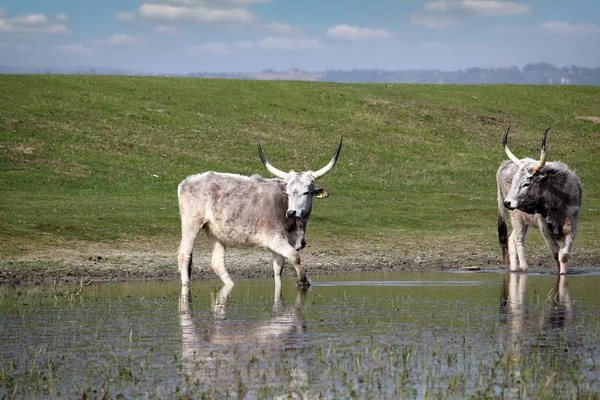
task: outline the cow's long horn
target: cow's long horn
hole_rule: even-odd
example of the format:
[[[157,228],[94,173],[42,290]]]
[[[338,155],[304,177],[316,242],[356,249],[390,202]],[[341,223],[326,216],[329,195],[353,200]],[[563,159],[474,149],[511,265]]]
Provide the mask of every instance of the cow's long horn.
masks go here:
[[[546,140],[547,132],[548,132],[550,128],[547,128],[545,132],[544,133],[542,140],[541,153],[540,159],[538,163],[534,168],[534,171],[538,171],[543,168],[546,162]]]
[[[276,168],[269,163],[266,159],[262,151],[262,149],[259,141],[258,144],[258,151],[262,162],[269,171],[274,175],[282,179],[286,179],[286,178],[288,174]]]
[[[504,135],[503,142],[504,149],[506,153],[510,160],[511,160],[519,167],[521,166],[521,162],[519,158],[518,158],[512,153],[508,147],[507,143],[509,130],[510,130],[510,125],[509,125]]]
[[[315,180],[327,174],[333,167],[336,163],[339,156],[341,150],[343,137],[341,137],[335,154],[328,164],[324,167],[318,171],[312,172],[312,176],[313,176]]]

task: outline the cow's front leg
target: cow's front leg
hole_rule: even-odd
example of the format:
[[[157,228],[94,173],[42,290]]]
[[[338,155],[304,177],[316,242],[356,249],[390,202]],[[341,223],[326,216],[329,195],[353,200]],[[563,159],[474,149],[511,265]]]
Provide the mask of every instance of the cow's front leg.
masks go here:
[[[511,219],[512,231],[509,240],[509,248],[510,268],[512,272],[519,271],[525,272],[528,268],[525,252],[525,237],[527,233],[528,227],[525,223],[524,224],[516,211],[511,213]]]
[[[513,228],[513,231],[509,237],[508,244],[508,249],[510,265],[510,272],[519,272],[519,259],[517,249],[517,242],[515,236],[515,232]]]
[[[218,320],[226,319],[226,311],[227,301],[230,294],[234,286],[233,284],[226,284],[215,294],[213,296],[211,300],[211,310],[212,308],[214,318]]]
[[[284,265],[285,259],[285,257],[280,254],[273,251],[272,250],[273,266],[275,283],[276,287],[277,285],[281,286],[281,276]]]
[[[281,255],[290,260],[296,271],[298,280],[297,279],[297,283],[299,287],[306,287],[310,286],[310,283],[306,277],[305,273],[301,265],[301,261],[299,253],[283,238],[279,238],[274,240],[269,247],[272,251],[277,253]]]

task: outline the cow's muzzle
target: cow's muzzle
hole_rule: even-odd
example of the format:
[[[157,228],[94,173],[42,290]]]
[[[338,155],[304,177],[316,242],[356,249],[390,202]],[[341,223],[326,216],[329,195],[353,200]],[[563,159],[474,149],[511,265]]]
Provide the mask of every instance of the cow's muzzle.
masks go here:
[[[302,250],[306,245],[306,241],[303,239],[302,238],[300,245],[298,246],[296,246],[295,250],[298,251]]]
[[[511,201],[504,201],[504,204],[505,208],[510,209],[508,210],[513,210],[517,207],[513,206],[513,205]]]
[[[287,218],[296,218],[296,212],[293,210],[287,210],[286,215]]]
[[[535,206],[532,206],[522,207],[510,201],[504,201],[504,206],[509,210],[513,210],[518,209],[518,210],[528,214],[535,214],[537,211]]]
[[[288,218],[297,219],[297,220],[306,218],[307,216],[305,212],[294,210],[287,210],[286,213],[286,217]]]

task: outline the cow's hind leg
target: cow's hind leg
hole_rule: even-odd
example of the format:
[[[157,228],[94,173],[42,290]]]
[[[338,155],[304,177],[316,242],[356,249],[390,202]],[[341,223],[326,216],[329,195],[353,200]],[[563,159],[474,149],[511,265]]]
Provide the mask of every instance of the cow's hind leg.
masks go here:
[[[192,264],[192,256],[194,244],[200,228],[198,222],[193,220],[188,219],[182,216],[182,238],[178,253],[178,267],[181,277],[182,289],[189,288]]]
[[[560,249],[558,255],[558,264],[559,274],[563,275],[567,273],[567,265],[570,255],[571,249],[575,235],[574,229],[572,229],[571,232],[564,234],[564,245]]]
[[[573,235],[565,235],[565,241],[564,246],[560,248],[558,255],[558,273],[562,275],[567,274],[567,264],[569,260],[570,255],[570,251],[573,241]]]
[[[220,277],[224,285],[233,285],[234,283],[230,277],[226,269],[225,263],[226,249],[224,244],[216,238],[210,234],[207,234],[208,238],[211,248],[212,252],[211,261],[211,265],[216,274]]]
[[[296,271],[298,280],[297,281],[298,286],[302,287],[306,287],[310,286],[310,283],[306,277],[305,273],[301,265],[301,261],[299,253],[284,239],[280,238],[281,239],[276,239],[271,243],[269,247],[272,251],[277,253],[281,255],[290,260]]]
[[[564,250],[559,243],[555,238],[550,230],[546,224],[541,226],[541,231],[548,245],[552,252],[557,268],[559,274],[566,274],[566,259],[564,263],[561,260],[561,254]],[[568,259],[568,253],[565,258]],[[562,270],[564,266],[564,271]]]

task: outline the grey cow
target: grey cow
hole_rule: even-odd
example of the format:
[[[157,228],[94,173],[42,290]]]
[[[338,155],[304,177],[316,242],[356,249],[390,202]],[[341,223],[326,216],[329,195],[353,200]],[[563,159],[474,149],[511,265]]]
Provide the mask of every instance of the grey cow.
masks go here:
[[[505,133],[503,143],[505,151],[509,159],[503,162],[497,171],[498,203],[498,233],[505,263],[510,263],[510,271],[526,271],[528,267],[525,258],[525,237],[528,227],[534,227],[540,229],[554,256],[559,274],[566,274],[568,261],[572,244],[575,237],[582,194],[581,184],[575,173],[562,162],[546,162],[546,137],[549,127],[543,135],[540,161],[529,158],[519,159],[509,150],[507,142],[510,125]],[[504,215],[504,208],[509,209],[512,231],[508,239]]]
[[[278,178],[266,179],[258,175],[248,176],[227,173],[207,172],[191,176],[180,183],[178,193],[182,227],[182,238],[178,253],[178,264],[181,277],[182,289],[188,287],[191,273],[193,245],[201,228],[205,233],[212,249],[211,266],[226,286],[234,284],[225,267],[226,246],[264,246],[272,251],[275,281],[279,284],[285,258],[289,259],[295,268],[299,286],[310,286],[302,267],[298,251],[304,248],[306,227],[311,212],[313,197],[323,198],[329,196],[325,190],[314,185],[315,180],[327,174],[337,162],[342,144],[341,138],[335,154],[327,165],[318,171],[294,172],[284,172],[272,166],[265,158],[259,142],[258,151],[262,162],[269,171]]]

